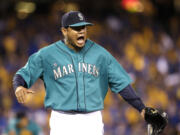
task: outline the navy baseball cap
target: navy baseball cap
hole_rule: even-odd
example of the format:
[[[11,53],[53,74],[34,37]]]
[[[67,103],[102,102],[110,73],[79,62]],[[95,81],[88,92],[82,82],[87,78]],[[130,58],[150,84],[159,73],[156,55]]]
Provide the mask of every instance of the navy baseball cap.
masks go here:
[[[71,27],[86,26],[92,26],[93,24],[89,22],[86,22],[84,15],[80,12],[78,11],[71,11],[66,13],[62,16],[61,25],[63,27]]]

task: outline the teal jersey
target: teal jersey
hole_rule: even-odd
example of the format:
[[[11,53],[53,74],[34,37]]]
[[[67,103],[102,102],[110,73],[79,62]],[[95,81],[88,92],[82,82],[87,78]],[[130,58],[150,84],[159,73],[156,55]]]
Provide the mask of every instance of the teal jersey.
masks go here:
[[[90,111],[102,110],[104,107],[104,99],[107,93],[109,86],[112,91],[116,93],[120,92],[124,88],[131,83],[131,80],[127,73],[111,54],[102,47],[91,40],[87,40],[85,46],[78,52],[71,49],[60,40],[48,46],[41,49],[36,53],[30,56],[28,61],[25,66],[16,73],[22,76],[26,82],[29,89],[33,85],[38,78],[41,78],[44,82],[46,92],[45,101],[45,107],[50,108],[54,110],[69,111],[70,110],[91,112]]]

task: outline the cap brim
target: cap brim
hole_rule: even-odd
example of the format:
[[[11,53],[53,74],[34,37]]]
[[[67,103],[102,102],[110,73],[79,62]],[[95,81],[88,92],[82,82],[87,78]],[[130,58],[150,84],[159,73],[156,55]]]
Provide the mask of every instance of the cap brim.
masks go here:
[[[94,24],[87,22],[81,22],[79,23],[78,23],[70,25],[68,26],[72,27],[85,26],[92,26]]]

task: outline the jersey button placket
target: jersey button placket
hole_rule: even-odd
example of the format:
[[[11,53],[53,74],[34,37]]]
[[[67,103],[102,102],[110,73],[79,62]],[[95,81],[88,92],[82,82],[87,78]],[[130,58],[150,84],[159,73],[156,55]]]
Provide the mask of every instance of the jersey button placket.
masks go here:
[[[81,111],[85,111],[85,103],[84,98],[85,100],[84,95],[84,86],[83,82],[84,84],[83,78],[84,80],[83,75],[84,73],[82,71],[83,55],[79,53],[78,58],[78,81],[79,95],[79,102]]]

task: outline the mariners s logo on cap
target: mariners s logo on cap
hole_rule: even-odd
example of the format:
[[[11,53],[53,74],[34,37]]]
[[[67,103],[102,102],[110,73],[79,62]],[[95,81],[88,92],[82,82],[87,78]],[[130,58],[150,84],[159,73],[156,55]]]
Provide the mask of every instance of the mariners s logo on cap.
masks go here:
[[[84,16],[81,12],[77,11],[71,11],[66,13],[62,16],[62,18],[61,23],[62,27],[71,27],[86,26],[90,26],[94,24],[87,22],[86,21],[86,20]]]
[[[79,18],[80,20],[84,20],[84,18],[81,13],[78,13]]]

